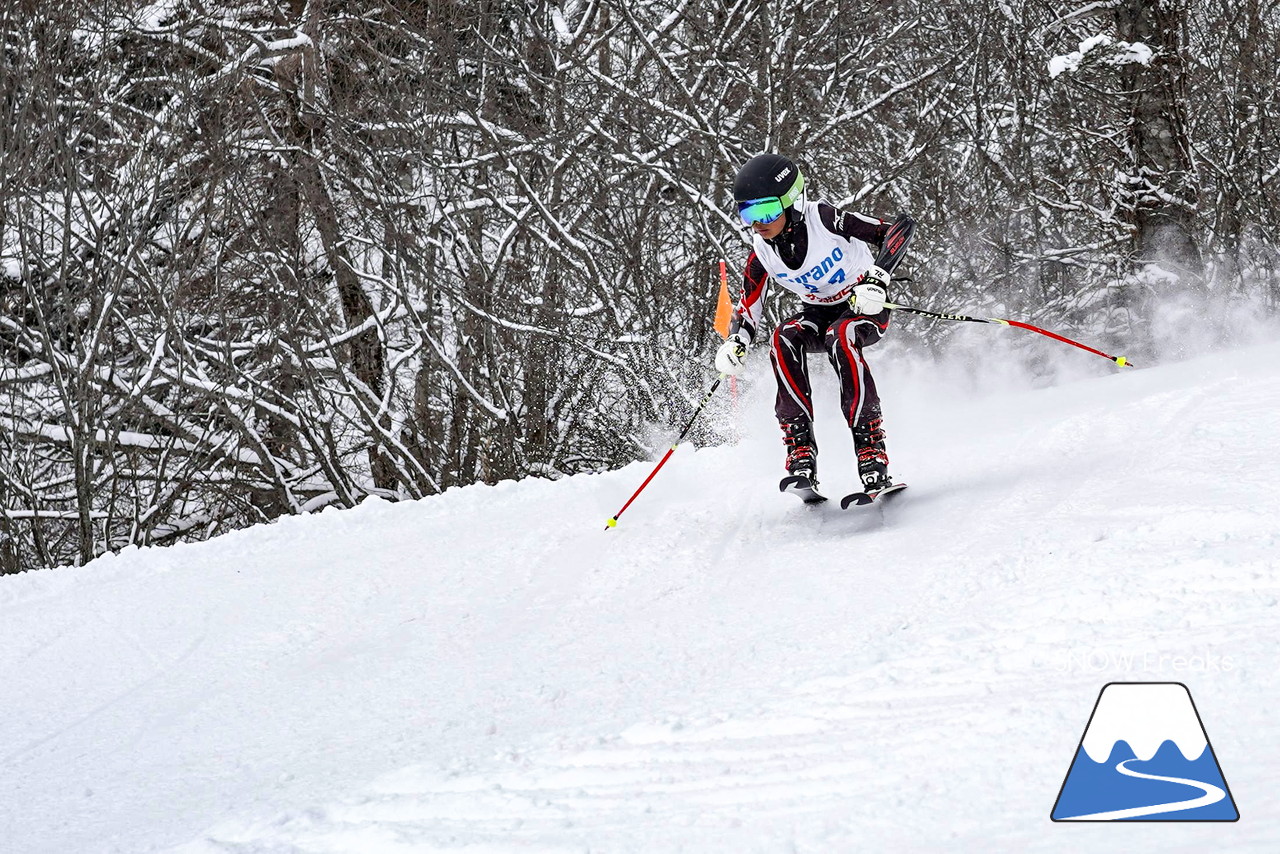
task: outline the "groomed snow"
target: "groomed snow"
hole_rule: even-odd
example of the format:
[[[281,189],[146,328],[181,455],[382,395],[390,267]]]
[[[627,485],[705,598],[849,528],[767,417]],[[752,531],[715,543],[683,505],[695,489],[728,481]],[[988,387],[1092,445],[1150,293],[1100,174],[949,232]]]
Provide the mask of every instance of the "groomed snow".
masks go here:
[[[781,453],[765,390],[744,399],[739,445],[680,451],[611,532],[603,524],[652,468],[648,462],[603,475],[469,487],[415,503],[368,502],[355,510],[292,518],[197,545],[129,552],[82,567],[0,578],[0,826],[4,852],[479,852],[1280,850],[1280,733],[1277,724],[1280,347],[1270,345],[1171,365],[1084,377],[1050,389],[973,394],[971,380],[869,352],[884,396],[895,473],[912,487],[889,506],[856,512],[807,508],[776,492]],[[1234,824],[1053,825],[1048,816],[1102,685],[1132,680],[1180,681],[1188,684],[1243,819]],[[833,495],[850,486],[851,454],[826,381],[817,388],[823,481]]]

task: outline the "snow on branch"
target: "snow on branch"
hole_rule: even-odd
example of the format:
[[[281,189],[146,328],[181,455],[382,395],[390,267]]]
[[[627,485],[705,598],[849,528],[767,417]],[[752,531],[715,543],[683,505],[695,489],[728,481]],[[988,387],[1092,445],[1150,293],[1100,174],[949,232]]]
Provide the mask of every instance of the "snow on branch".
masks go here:
[[[94,442],[100,444],[111,442],[119,446],[143,450],[229,457],[241,463],[256,466],[260,464],[259,458],[249,450],[225,450],[202,446],[171,437],[153,435],[130,431],[110,432],[104,429],[97,429],[92,437]],[[0,417],[0,429],[12,435],[47,441],[59,444],[69,444],[72,440],[72,431],[65,426],[31,421],[12,417]]]
[[[1048,64],[1050,78],[1057,78],[1060,74],[1073,72],[1086,65],[1091,64],[1118,66],[1130,64],[1150,65],[1155,53],[1151,47],[1141,42],[1131,42],[1117,41],[1109,36],[1100,34],[1080,42],[1078,51],[1052,57]]]

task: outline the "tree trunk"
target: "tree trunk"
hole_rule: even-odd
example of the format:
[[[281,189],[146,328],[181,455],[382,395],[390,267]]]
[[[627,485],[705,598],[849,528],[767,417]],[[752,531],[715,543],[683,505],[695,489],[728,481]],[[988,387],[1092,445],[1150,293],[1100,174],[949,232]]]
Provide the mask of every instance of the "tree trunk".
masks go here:
[[[1183,288],[1202,284],[1204,268],[1194,224],[1198,192],[1185,111],[1185,72],[1183,54],[1185,10],[1170,0],[1126,0],[1116,7],[1117,35],[1121,41],[1145,43],[1156,53],[1149,65],[1129,63],[1120,77],[1126,91],[1132,93],[1132,118],[1129,131],[1134,160],[1134,172],[1131,186],[1135,232],[1135,259],[1140,266],[1157,264],[1179,275]]]

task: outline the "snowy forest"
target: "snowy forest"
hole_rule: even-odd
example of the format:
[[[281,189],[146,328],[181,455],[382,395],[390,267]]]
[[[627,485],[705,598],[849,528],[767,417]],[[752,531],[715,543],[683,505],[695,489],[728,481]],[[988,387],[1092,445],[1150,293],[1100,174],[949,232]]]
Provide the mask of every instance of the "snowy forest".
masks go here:
[[[654,429],[686,415],[710,379],[721,260],[735,290],[748,241],[730,201],[732,175],[754,153],[777,150],[799,161],[814,196],[869,214],[913,213],[921,225],[894,299],[936,310],[983,309],[1114,345],[1149,365],[1232,336],[1201,309],[1212,301],[1273,313],[1280,301],[1280,3],[1275,0],[879,0],[634,0],[358,2],[3,0],[0,146],[0,572],[85,562],[110,549],[195,539],[372,495],[410,500],[469,483],[598,471],[649,455]],[[955,324],[904,325],[897,333],[924,353],[938,353]],[[795,310],[778,297],[770,316]]]

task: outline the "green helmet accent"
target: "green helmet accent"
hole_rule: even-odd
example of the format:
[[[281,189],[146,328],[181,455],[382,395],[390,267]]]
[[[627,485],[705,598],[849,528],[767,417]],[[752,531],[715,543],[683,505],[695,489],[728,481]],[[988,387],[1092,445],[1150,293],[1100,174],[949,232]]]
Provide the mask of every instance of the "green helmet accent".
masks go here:
[[[805,180],[803,175],[797,167],[795,180],[789,189],[780,197],[784,206],[789,208],[799,204],[803,204]]]
[[[734,199],[739,202],[771,197],[779,198],[787,209],[804,202],[804,176],[794,162],[783,156],[775,154],[760,154],[750,159],[737,173],[733,187]]]

